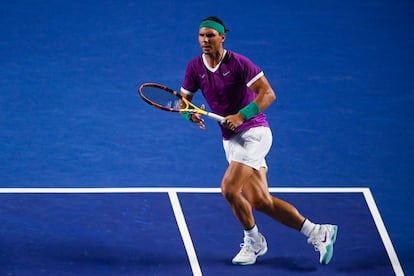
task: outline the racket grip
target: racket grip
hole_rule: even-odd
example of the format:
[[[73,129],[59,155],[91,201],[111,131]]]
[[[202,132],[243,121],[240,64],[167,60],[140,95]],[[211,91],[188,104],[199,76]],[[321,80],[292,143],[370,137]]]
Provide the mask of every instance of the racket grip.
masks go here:
[[[210,112],[208,113],[207,114],[208,117],[217,121],[221,123],[224,123],[225,121],[225,117],[221,116],[217,114],[211,113]]]

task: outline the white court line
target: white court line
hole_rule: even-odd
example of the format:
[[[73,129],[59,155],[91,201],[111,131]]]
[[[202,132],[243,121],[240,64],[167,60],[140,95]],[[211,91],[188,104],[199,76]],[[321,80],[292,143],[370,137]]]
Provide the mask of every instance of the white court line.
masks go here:
[[[220,193],[220,188],[162,187],[110,187],[108,188],[0,188],[0,194],[15,193],[13,194],[23,193],[27,194],[58,193],[70,194],[81,193],[168,193],[173,207],[177,222],[180,228],[181,233],[193,271],[195,275],[201,275],[201,271],[183,214],[178,199],[177,193]],[[396,275],[400,276],[404,275],[401,265],[378,209],[376,205],[375,201],[369,188],[364,187],[338,188],[337,187],[331,188],[287,188],[280,187],[278,188],[269,188],[269,192],[288,193],[363,193],[364,196],[374,220],[378,231],[380,235]]]
[[[178,197],[176,192],[168,192],[173,209],[175,216],[184,244],[190,264],[192,269],[193,275],[197,276],[201,276],[202,274],[201,270],[193,244],[187,225],[185,219]]]
[[[202,188],[180,187],[109,187],[105,188],[0,188],[0,193],[166,193],[170,192],[183,193],[220,193],[220,188]],[[270,192],[293,193],[354,193],[363,193],[370,190],[364,187],[346,188],[296,188],[283,187],[273,188],[269,188]]]
[[[368,205],[370,211],[373,217],[379,233],[383,242],[395,273],[398,276],[403,276],[404,274],[400,263],[397,255],[395,251],[392,243],[385,226],[370,190],[364,191],[364,196]]]

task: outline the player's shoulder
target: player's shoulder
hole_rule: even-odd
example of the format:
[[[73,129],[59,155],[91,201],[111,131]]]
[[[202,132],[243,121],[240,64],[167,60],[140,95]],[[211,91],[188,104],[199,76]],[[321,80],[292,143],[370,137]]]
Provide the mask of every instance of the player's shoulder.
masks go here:
[[[232,50],[226,50],[226,54],[228,57],[237,58],[244,58],[246,57],[242,54],[238,52],[236,52]]]
[[[230,61],[231,61],[242,64],[247,63],[245,62],[251,63],[251,60],[246,56],[240,53],[229,50],[227,50],[226,56],[229,62]]]

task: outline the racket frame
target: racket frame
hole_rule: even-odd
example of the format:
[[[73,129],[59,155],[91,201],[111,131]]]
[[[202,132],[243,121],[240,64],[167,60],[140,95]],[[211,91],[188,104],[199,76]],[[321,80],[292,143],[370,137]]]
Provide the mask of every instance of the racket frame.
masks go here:
[[[193,113],[197,113],[208,117],[221,123],[225,123],[225,117],[202,109],[192,103],[176,91],[166,86],[156,83],[142,83],[139,88],[139,94],[142,99],[147,103],[154,107],[165,111],[181,113],[186,112]],[[150,99],[142,92],[144,88],[148,86],[158,88],[167,92],[173,95],[178,98],[181,102],[185,104],[185,108],[180,108],[178,109],[164,106],[155,102]]]

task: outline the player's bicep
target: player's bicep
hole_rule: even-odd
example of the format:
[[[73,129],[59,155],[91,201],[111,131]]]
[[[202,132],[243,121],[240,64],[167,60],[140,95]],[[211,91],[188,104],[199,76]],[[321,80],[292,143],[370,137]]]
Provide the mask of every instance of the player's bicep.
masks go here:
[[[259,105],[259,109],[262,111],[268,107],[276,98],[276,95],[273,89],[265,76],[263,75],[250,85],[250,89],[255,92],[257,96],[255,100],[258,105]]]

